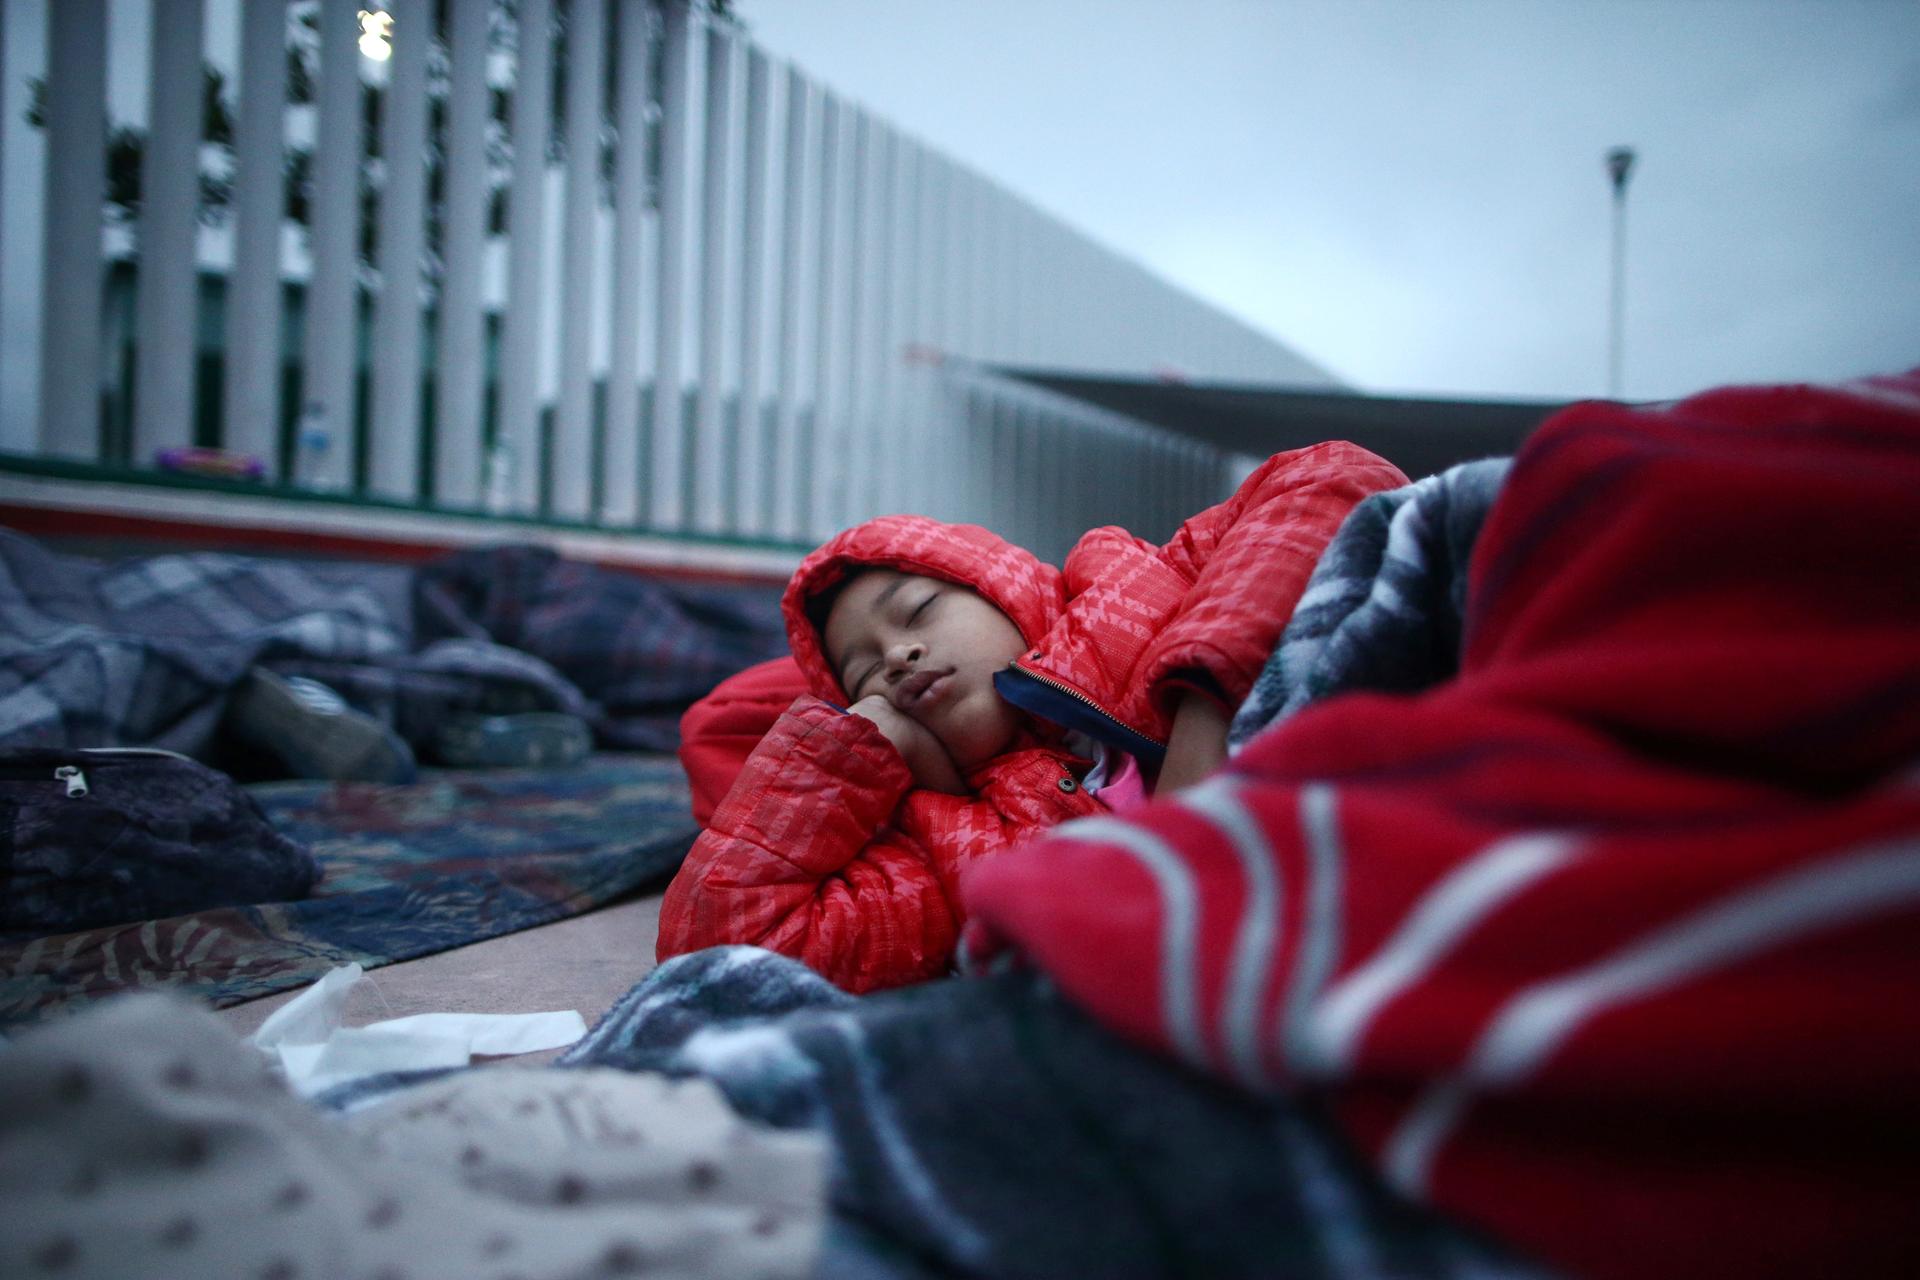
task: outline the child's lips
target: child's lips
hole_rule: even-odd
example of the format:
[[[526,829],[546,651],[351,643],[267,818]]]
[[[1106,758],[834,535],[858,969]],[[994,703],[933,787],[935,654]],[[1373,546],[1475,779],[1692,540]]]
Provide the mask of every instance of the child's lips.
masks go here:
[[[903,711],[925,709],[943,697],[952,672],[939,672],[919,671],[905,680],[898,686],[896,704]]]

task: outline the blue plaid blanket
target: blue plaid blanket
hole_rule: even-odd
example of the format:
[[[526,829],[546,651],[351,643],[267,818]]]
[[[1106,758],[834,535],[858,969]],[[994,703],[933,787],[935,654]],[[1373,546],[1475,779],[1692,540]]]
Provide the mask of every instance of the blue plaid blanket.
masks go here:
[[[775,1126],[821,1129],[833,1143],[832,1226],[819,1276],[1000,1276],[1521,1277],[1541,1274],[1468,1231],[1394,1198],[1353,1161],[1309,1097],[1281,1103],[1244,1098],[1113,1037],[1028,973],[952,980],[856,999],[793,961],[752,947],[710,949],[670,960],[632,990],[555,1068],[597,1066],[710,1077],[742,1115]],[[325,1100],[345,1108],[389,1093],[419,1076],[348,1085]]]
[[[1262,730],[1327,697],[1353,690],[1411,693],[1430,687],[1458,672],[1468,564],[1482,524],[1510,470],[1511,458],[1497,458],[1462,464],[1398,489],[1370,496],[1352,510],[1319,560],[1288,626],[1230,727],[1229,748],[1237,750]]]
[[[217,732],[233,690],[253,665],[320,680],[418,745],[451,713],[561,710],[586,717],[605,746],[660,751],[676,746],[678,714],[732,672],[785,650],[774,593],[763,589],[678,587],[565,561],[543,548],[505,547],[458,553],[417,571],[397,590],[383,590],[369,566],[286,561],[210,553],[164,555],[107,563],[56,553],[27,537],[0,529],[0,746],[144,746],[171,749],[222,765]]]
[[[592,698],[595,736],[604,746],[626,750],[666,751],[677,748],[679,715],[724,679],[752,665],[788,652],[777,587],[672,583],[563,559],[544,547],[510,546],[461,551],[421,568],[414,587],[414,613],[419,641],[493,642],[542,660]]]
[[[214,553],[161,555],[108,563],[57,553],[17,533],[0,529],[0,746],[154,746],[208,759],[231,693],[253,665],[325,679],[358,707],[381,716],[407,736],[424,738],[447,712],[504,703],[514,707],[587,711],[586,696],[547,664],[497,644],[473,641],[414,650],[409,625],[360,566],[283,561]]]

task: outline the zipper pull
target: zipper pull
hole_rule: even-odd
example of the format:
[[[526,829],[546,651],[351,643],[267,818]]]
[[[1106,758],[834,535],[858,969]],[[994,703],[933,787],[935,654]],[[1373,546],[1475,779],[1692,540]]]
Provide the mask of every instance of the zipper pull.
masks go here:
[[[78,766],[60,766],[54,770],[54,778],[66,782],[66,793],[69,798],[84,797],[89,794],[89,787],[84,773]]]

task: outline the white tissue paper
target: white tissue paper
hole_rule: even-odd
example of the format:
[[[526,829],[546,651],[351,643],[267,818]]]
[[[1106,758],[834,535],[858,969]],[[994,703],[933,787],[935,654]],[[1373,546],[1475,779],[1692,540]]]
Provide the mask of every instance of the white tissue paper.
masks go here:
[[[512,1014],[429,1013],[402,1017],[355,1028],[342,1026],[342,1010],[349,991],[364,978],[364,970],[356,963],[335,968],[264,1021],[250,1042],[278,1062],[292,1090],[309,1097],[342,1083],[377,1073],[465,1066],[473,1055],[507,1055],[533,1052],[570,1045],[586,1033],[585,1021],[577,1011]]]

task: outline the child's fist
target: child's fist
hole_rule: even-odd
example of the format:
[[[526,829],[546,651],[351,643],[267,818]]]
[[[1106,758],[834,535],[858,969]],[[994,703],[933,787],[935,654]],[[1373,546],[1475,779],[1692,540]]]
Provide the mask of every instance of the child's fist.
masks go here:
[[[900,753],[918,785],[953,795],[968,795],[967,787],[944,747],[930,730],[898,710],[882,695],[870,695],[852,704],[849,711],[874,723]]]

